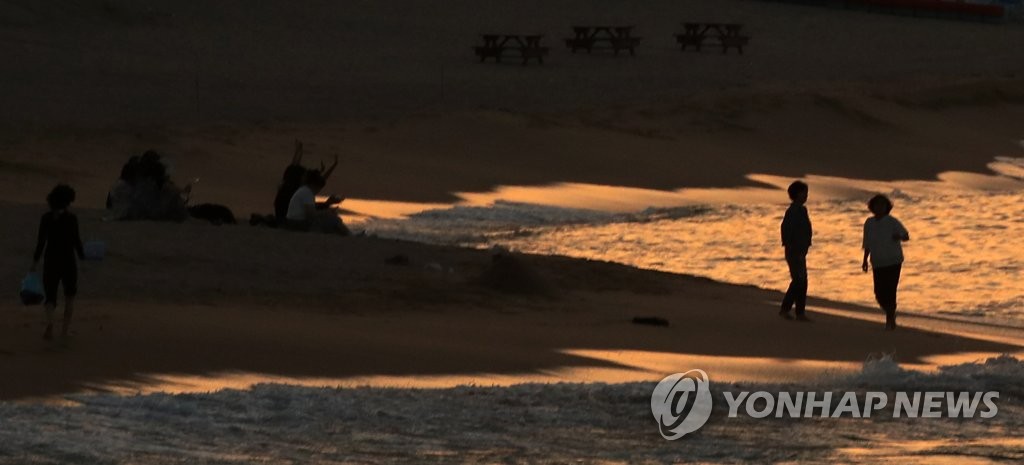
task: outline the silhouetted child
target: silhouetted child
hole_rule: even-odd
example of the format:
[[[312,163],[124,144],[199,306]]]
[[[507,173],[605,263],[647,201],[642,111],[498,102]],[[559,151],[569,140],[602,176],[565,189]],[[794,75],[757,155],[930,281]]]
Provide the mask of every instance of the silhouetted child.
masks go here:
[[[890,199],[883,195],[875,195],[867,204],[873,216],[867,219],[864,225],[863,247],[864,251],[862,270],[867,273],[869,256],[873,273],[874,291],[877,301],[886,314],[886,330],[894,330],[896,326],[897,292],[903,260],[902,242],[909,241],[909,234],[900,221],[890,215],[893,205]]]
[[[806,256],[812,241],[812,228],[808,212],[805,206],[809,190],[808,185],[800,181],[795,181],[788,187],[788,193],[792,202],[785,214],[781,227],[781,237],[785,252],[785,257],[791,277],[791,282],[781,305],[779,315],[786,319],[791,319],[790,312],[795,305],[796,320],[809,321],[805,314],[808,283]]]
[[[310,231],[332,233],[347,235],[349,231],[336,213],[330,208],[343,201],[340,197],[332,196],[324,202],[316,202],[316,195],[325,187],[326,181],[319,171],[312,170],[306,173],[304,185],[295,192],[290,200],[286,216],[288,229],[299,231]]]
[[[77,290],[77,267],[76,254],[79,259],[84,258],[84,251],[80,236],[77,217],[68,211],[69,206],[75,201],[75,192],[69,185],[59,184],[49,193],[46,199],[50,210],[42,216],[38,234],[38,240],[34,255],[33,271],[37,269],[39,260],[45,256],[43,272],[43,279],[45,295],[45,317],[46,327],[43,338],[53,339],[53,318],[57,303],[57,288],[62,284],[65,297],[65,305],[62,330],[62,335],[67,337],[73,312],[73,303]]]

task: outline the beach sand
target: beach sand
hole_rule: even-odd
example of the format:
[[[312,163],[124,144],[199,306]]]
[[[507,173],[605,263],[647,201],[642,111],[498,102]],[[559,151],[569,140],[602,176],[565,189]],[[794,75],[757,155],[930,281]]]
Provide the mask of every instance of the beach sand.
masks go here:
[[[0,305],[0,399],[49,398],[83,390],[190,390],[163,384],[167,376],[200,378],[193,390],[216,389],[218,377],[234,373],[331,383],[452,376],[452,382],[659,380],[665,371],[636,370],[595,354],[649,353],[694,355],[711,370],[728,357],[793,364],[806,359],[846,366],[885,351],[912,365],[950,354],[1020,352],[1020,339],[964,336],[981,330],[951,323],[940,330],[881,331],[881,314],[840,303],[814,301],[814,306],[876,316],[874,322],[814,311],[814,323],[794,324],[776,317],[779,292],[560,257],[520,257],[548,283],[549,293],[520,295],[493,290],[477,281],[491,263],[488,252],[365,238],[339,238],[241,226],[102,222],[99,207],[125,159],[152,147],[170,155],[176,182],[199,178],[194,200],[227,204],[244,220],[250,212],[269,212],[271,196],[297,137],[307,143],[309,165],[338,153],[343,163],[327,189],[355,199],[450,203],[458,192],[483,192],[499,186],[578,182],[659,189],[748,186],[752,172],[794,177],[809,174],[869,179],[931,179],[947,170],[983,172],[995,156],[1013,154],[1024,129],[1024,27],[901,18],[758,2],[568,2],[551,12],[551,2],[499,3],[479,16],[478,2],[446,2],[443,9],[387,2],[318,2],[302,11],[277,1],[233,10],[229,1],[196,8],[152,0],[146,3],[84,2],[40,12],[28,2],[6,2],[2,8],[4,99],[0,151],[0,281],[15,285],[29,265],[44,194],[59,180],[75,184],[84,237],[108,242],[107,260],[83,263],[76,338],[65,346],[42,342],[39,309],[20,308],[11,298]],[[554,41],[575,21],[628,21],[639,25],[646,41],[637,58],[572,56],[560,50],[544,67],[479,65],[467,54],[478,31],[541,29]],[[680,20],[744,21],[754,38],[747,55],[681,54],[669,35]],[[630,324],[634,316],[659,316],[672,322],[667,329]],[[411,258],[408,266],[387,265],[385,260],[400,253]],[[690,369],[670,361],[658,369]]]
[[[500,292],[479,279],[491,265],[490,252],[429,246],[380,239],[308,235],[244,226],[212,226],[205,224],[113,223],[97,221],[97,212],[81,212],[85,237],[106,239],[111,251],[105,262],[83,262],[79,308],[74,318],[78,336],[65,344],[42,341],[39,308],[21,308],[9,300],[0,311],[0,358],[5,366],[0,397],[7,399],[47,397],[84,390],[208,390],[220,387],[217,378],[250,373],[250,383],[278,377],[286,381],[346,384],[357,378],[369,384],[416,385],[416,378],[449,376],[448,383],[509,384],[517,379],[555,381],[615,381],[659,379],[660,374],[577,352],[641,352],[689,354],[713,366],[717,357],[751,357],[793,363],[802,360],[857,364],[871,354],[894,353],[902,362],[914,364],[940,354],[1017,352],[1020,348],[1011,344],[909,329],[894,333],[881,331],[881,316],[862,308],[877,321],[862,321],[814,312],[814,323],[796,324],[776,317],[779,293],[696,278],[638,270],[619,265],[541,256],[519,258],[545,285],[542,294]],[[5,217],[18,219],[3,224],[4,280],[15,283],[28,257],[37,208],[4,206]],[[656,316],[670,320],[669,328],[631,324],[635,316]],[[210,378],[189,388],[163,380],[167,376]],[[385,260],[400,253],[410,259],[409,265],[388,265]],[[814,305],[851,310],[848,305],[815,301]],[[513,274],[503,282],[522,282]]]

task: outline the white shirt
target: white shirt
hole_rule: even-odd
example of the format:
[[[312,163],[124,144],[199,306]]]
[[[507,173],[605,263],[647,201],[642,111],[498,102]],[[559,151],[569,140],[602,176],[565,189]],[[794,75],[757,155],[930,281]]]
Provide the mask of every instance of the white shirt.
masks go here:
[[[302,186],[296,191],[290,199],[286,215],[286,219],[292,221],[307,221],[307,207],[315,207],[316,203],[315,195],[311,189],[306,186]]]
[[[864,227],[863,249],[870,252],[870,259],[873,267],[877,268],[902,264],[904,260],[902,248],[902,240],[895,239],[894,236],[906,237],[910,235],[903,225],[894,217],[888,215],[880,218],[871,217],[866,220]]]

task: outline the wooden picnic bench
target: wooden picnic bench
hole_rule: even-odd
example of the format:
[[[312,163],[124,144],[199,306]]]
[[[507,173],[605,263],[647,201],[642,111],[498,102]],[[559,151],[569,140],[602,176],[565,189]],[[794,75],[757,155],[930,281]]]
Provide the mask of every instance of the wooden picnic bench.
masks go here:
[[[527,64],[530,59],[536,59],[538,63],[543,64],[543,58],[549,53],[549,48],[541,45],[542,34],[480,34],[484,44],[472,47],[482,63],[489,58],[494,58],[496,63],[500,63],[505,54],[514,54],[521,58],[523,66]]]
[[[742,25],[734,23],[705,23],[683,22],[684,32],[675,34],[677,41],[684,52],[690,45],[694,47],[696,51],[700,52],[702,47],[708,39],[717,40],[722,48],[722,53],[727,53],[730,48],[735,48],[739,54],[743,54],[743,48],[749,43],[750,37],[741,34]]]
[[[613,50],[616,55],[623,50],[628,50],[631,55],[635,55],[635,50],[642,38],[632,36],[633,26],[573,26],[574,37],[564,39],[568,48],[575,54],[578,50],[586,50],[589,54],[596,48],[607,48]]]

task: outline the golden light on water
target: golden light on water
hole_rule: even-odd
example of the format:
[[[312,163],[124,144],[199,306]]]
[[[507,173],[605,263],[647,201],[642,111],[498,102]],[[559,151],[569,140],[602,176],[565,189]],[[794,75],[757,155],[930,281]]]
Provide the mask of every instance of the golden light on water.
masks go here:
[[[416,205],[402,205],[410,221],[369,221],[363,224],[372,233],[411,239],[483,247],[498,244],[525,252],[612,261],[645,268],[709,277],[720,281],[783,290],[789,282],[777,230],[788,201],[784,189],[793,178],[756,173],[748,178],[766,186],[731,189],[683,189],[672,191],[566,183],[537,187],[501,187],[487,193],[459,193],[463,201],[438,211],[437,205],[419,206],[432,214],[418,217]],[[1017,178],[1024,170],[1018,159],[1002,159],[989,165],[996,174],[943,173],[934,181],[870,181],[821,176],[804,177],[811,187],[810,211],[815,230],[814,244],[808,256],[811,295],[874,307],[871,278],[860,271],[862,225],[868,215],[864,202],[875,193],[888,193],[897,205],[893,213],[910,229],[912,240],[905,245],[906,262],[901,287],[901,308],[910,311],[966,317],[1024,318],[1024,183]],[[470,216],[459,217],[460,209],[478,209]]]

